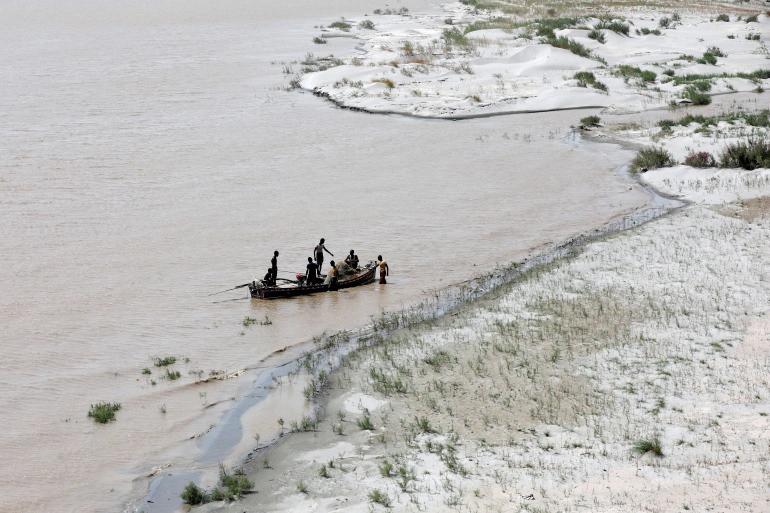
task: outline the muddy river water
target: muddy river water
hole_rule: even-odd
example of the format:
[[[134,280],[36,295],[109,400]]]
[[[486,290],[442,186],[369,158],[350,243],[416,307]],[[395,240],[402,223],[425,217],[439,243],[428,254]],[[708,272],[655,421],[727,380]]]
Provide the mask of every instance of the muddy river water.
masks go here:
[[[455,122],[369,115],[341,110],[310,94],[283,90],[289,80],[283,69],[309,52],[344,54],[355,50],[353,39],[334,39],[322,47],[313,44],[314,26],[386,6],[375,0],[265,2],[261,0],[127,2],[75,0],[64,7],[57,2],[6,2],[0,9],[0,228],[0,418],[0,511],[28,512],[121,511],[149,487],[148,474],[216,466],[217,460],[238,461],[257,435],[268,437],[278,416],[288,421],[302,414],[304,405],[275,395],[250,410],[242,377],[194,385],[213,371],[233,372],[264,364],[263,359],[280,348],[297,346],[325,332],[362,326],[381,311],[398,309],[445,287],[527,254],[531,249],[595,226],[646,201],[646,195],[617,172],[630,153],[615,146],[582,142],[569,128],[585,113],[578,111],[511,116]],[[364,261],[383,253],[392,268],[390,284],[280,302],[250,301],[242,291],[210,297],[206,294],[242,283],[264,273],[273,250],[280,249],[279,269],[299,271],[320,236],[337,256],[354,247]],[[214,428],[240,407],[238,438],[214,457],[202,458],[205,437],[193,438]],[[122,403],[115,422],[99,426],[85,415],[97,400]],[[176,356],[179,379],[153,364],[154,357]],[[413,11],[437,9],[430,1],[405,3]],[[246,316],[271,324],[242,325]]]

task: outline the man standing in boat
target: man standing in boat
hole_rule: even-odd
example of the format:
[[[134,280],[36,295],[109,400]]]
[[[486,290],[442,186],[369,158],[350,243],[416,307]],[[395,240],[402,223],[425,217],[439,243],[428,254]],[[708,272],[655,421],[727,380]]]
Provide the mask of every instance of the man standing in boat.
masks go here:
[[[325,247],[324,242],[325,244],[325,239],[321,237],[319,244],[315,248],[314,252],[317,265],[318,269],[317,270],[319,275],[322,274],[322,266],[324,258],[323,252],[325,251],[333,257],[334,255]]]
[[[316,263],[314,263],[312,257],[308,257],[308,263],[306,267],[306,278],[305,283],[308,285],[316,285],[322,281],[318,278],[318,273],[317,271],[318,267]]]
[[[276,250],[271,260],[271,266],[269,272],[269,284],[275,287],[278,272],[277,259],[280,253]]]

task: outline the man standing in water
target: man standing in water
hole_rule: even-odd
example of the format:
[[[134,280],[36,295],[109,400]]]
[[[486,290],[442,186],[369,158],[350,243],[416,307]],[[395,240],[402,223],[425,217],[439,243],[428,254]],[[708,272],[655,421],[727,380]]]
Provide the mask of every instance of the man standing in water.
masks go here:
[[[334,291],[338,290],[338,272],[334,261],[332,260],[330,263],[330,269],[328,274],[327,279],[329,286],[329,291]]]
[[[314,252],[318,269],[319,276],[322,272],[322,266],[324,257],[323,252],[325,251],[332,256],[335,256],[324,246],[325,239],[321,237],[319,244],[315,247]]]
[[[379,284],[386,284],[386,278],[389,274],[389,268],[387,262],[384,261],[382,255],[378,255],[376,264],[379,269],[379,277],[380,275]]]

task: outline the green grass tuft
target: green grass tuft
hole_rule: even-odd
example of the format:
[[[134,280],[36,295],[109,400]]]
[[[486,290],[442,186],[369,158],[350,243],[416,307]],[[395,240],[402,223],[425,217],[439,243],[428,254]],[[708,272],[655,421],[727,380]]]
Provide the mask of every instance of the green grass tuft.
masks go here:
[[[633,446],[632,451],[640,455],[651,453],[658,457],[662,457],[663,453],[660,441],[658,437],[654,437],[649,439],[643,439],[636,442]]]
[[[770,168],[770,140],[763,138],[753,138],[743,142],[738,142],[730,144],[724,148],[720,156],[720,167],[729,168],[742,168],[748,170],[753,170],[759,168]]]
[[[676,164],[671,154],[663,148],[655,147],[647,147],[638,151],[631,164],[631,171],[635,173],[665,167],[670,167]]]
[[[116,403],[100,402],[91,405],[88,413],[88,417],[93,418],[95,422],[105,424],[115,420],[115,413],[121,409],[121,403]]]

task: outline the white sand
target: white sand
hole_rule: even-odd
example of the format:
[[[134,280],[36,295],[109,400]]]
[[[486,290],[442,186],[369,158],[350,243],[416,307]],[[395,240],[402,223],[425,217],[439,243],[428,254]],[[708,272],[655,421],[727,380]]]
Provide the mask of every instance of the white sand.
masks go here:
[[[661,35],[636,35],[637,28],[658,29],[658,21],[665,13],[646,11],[622,12],[630,28],[629,36],[603,29],[605,44],[588,38],[589,30],[576,28],[557,30],[555,35],[567,37],[582,44],[608,64],[542,43],[541,37],[527,35],[527,28],[506,29],[494,28],[468,32],[469,46],[447,46],[442,39],[442,31],[449,29],[464,31],[469,24],[490,19],[485,13],[474,13],[471,8],[457,3],[446,5],[444,16],[422,15],[398,16],[373,15],[348,21],[354,26],[346,34],[360,38],[357,56],[344,60],[344,65],[318,72],[310,72],[301,77],[301,87],[324,94],[340,104],[373,112],[395,112],[421,116],[446,117],[598,106],[614,112],[633,112],[665,106],[681,99],[685,85],[676,85],[662,72],[675,69],[676,75],[699,74],[719,75],[767,68],[767,42],[770,35],[770,19],[762,14],[757,24],[740,21],[716,22],[708,15],[683,15],[682,21],[660,29]],[[758,84],[743,78],[714,79],[711,93],[754,90]],[[645,84],[634,78],[626,80],[614,73],[623,63],[658,73],[656,82]],[[683,53],[698,58],[711,46],[719,47],[727,57],[719,57],[716,66],[678,59]],[[590,71],[608,87],[608,92],[580,86],[573,76],[576,71]],[[374,22],[375,30],[360,28],[358,23],[365,19]],[[593,28],[600,20],[587,18],[579,26]],[[760,41],[747,39],[748,34],[760,34]],[[329,29],[327,35],[338,35],[340,31]],[[445,23],[447,18],[453,21],[452,26]]]

